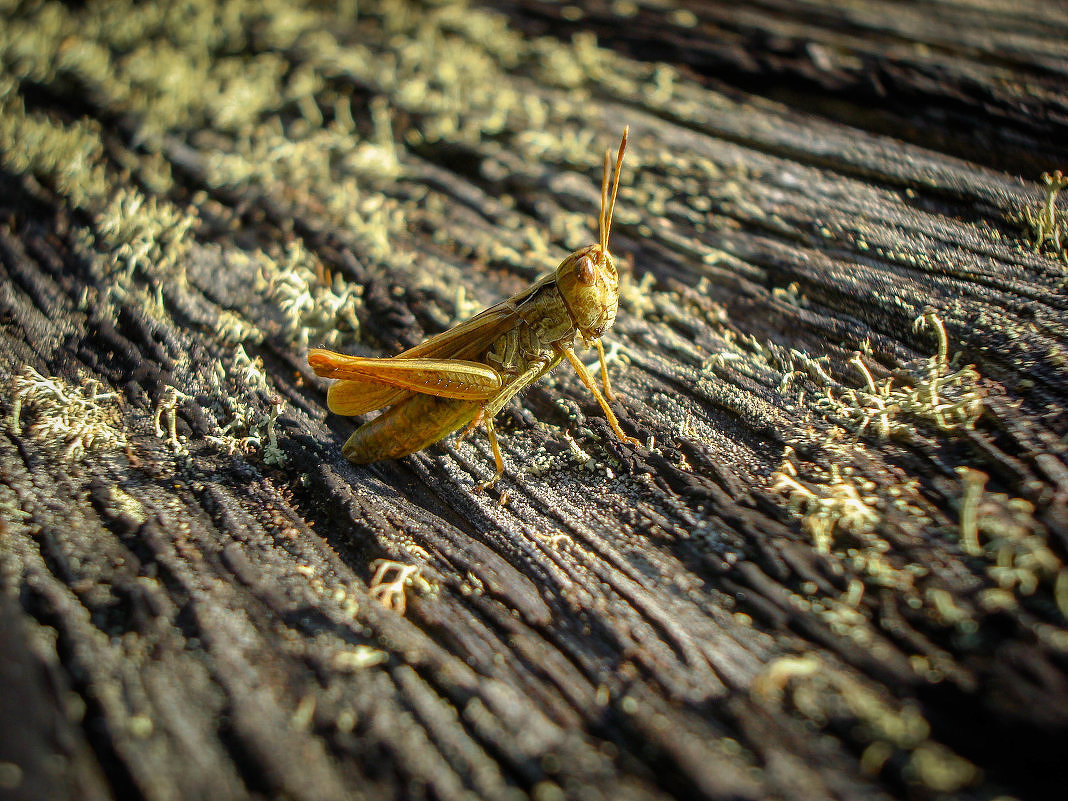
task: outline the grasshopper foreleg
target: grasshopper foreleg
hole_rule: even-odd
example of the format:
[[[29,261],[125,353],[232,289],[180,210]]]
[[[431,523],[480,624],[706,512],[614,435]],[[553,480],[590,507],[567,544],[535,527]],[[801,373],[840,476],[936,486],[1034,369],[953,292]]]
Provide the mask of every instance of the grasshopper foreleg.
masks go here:
[[[611,391],[604,348],[600,338],[598,338],[594,343],[598,353],[599,362],[601,375],[604,388],[604,395],[607,400],[615,400]]]
[[[594,395],[605,414],[608,421],[613,431],[623,442],[633,445],[640,445],[638,440],[625,434],[619,424],[618,420],[598,388],[593,378],[583,363],[576,355],[571,347],[562,348],[563,354],[570,362],[585,385]]]

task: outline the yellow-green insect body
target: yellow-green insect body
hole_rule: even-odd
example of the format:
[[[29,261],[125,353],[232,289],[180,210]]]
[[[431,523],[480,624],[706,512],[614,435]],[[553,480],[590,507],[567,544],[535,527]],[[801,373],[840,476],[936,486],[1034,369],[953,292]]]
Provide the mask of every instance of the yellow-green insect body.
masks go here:
[[[622,429],[583,363],[574,355],[575,338],[597,347],[606,395],[611,396],[600,337],[614,324],[618,303],[618,272],[607,247],[627,134],[625,129],[616,160],[612,193],[608,193],[610,157],[606,152],[599,226],[600,242],[569,254],[554,272],[513,297],[395,357],[382,359],[355,357],[320,349],[309,351],[309,362],[318,375],[339,379],[328,391],[328,407],[337,414],[356,415],[389,406],[385,413],[359,427],[342,448],[347,459],[360,464],[409,455],[460,429],[484,423],[496,463],[495,476],[482,487],[494,485],[504,471],[492,419],[512,397],[567,359],[598,400],[615,434],[628,443],[637,444]]]
[[[479,403],[438,397],[417,392],[401,403],[395,404],[373,420],[360,426],[345,443],[342,450],[344,457],[357,464],[365,464],[387,459],[396,459],[418,451],[439,441],[449,434],[469,424],[481,408]]]

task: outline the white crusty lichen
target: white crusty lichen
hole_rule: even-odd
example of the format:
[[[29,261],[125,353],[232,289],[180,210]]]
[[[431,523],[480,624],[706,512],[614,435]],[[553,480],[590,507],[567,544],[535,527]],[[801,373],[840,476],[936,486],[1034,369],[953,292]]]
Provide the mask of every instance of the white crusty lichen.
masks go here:
[[[44,443],[67,460],[78,460],[92,449],[122,448],[127,444],[126,436],[122,430],[118,408],[120,401],[119,393],[106,391],[102,383],[94,379],[87,379],[79,386],[72,386],[60,378],[45,376],[27,365],[12,381],[12,406],[10,423],[13,433],[26,435]],[[24,416],[29,423],[28,427],[23,428]]]
[[[263,450],[264,464],[281,467],[286,461],[286,457],[278,444],[275,426],[284,401],[276,396],[271,399],[271,410],[267,418],[262,422],[268,441]]]
[[[278,443],[275,426],[285,401],[273,394],[261,359],[250,357],[242,345],[237,345],[230,359],[217,362],[210,378],[213,390],[209,395],[211,413],[226,420],[225,424],[220,422],[217,434],[204,436],[205,441],[231,454],[261,449],[265,464],[279,466],[285,463],[286,458]],[[263,396],[268,396],[270,410],[265,415],[262,411]]]
[[[362,302],[363,286],[347,283],[339,273],[328,279],[326,269],[298,240],[288,245],[283,261],[277,262],[266,257],[260,273],[260,287],[282,313],[284,337],[289,342],[304,349],[312,342],[335,346],[343,337],[349,342],[361,327],[356,313]]]
[[[177,408],[179,402],[192,401],[192,397],[178,390],[174,387],[169,387],[156,406],[154,414],[154,425],[156,438],[164,439],[175,455],[187,455],[188,451],[177,433]]]
[[[136,189],[121,188],[111,197],[103,212],[96,216],[95,227],[97,246],[110,256],[112,267],[108,272],[126,285],[136,273],[149,276],[175,278],[185,274],[180,260],[189,248],[188,232],[198,221],[196,213],[190,210],[182,210],[163,200],[147,197]]]

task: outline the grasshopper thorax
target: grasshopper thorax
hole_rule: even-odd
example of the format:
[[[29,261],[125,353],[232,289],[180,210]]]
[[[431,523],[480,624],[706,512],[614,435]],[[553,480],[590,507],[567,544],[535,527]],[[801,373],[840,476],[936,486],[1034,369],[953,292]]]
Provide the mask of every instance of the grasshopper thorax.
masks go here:
[[[598,245],[591,245],[569,255],[556,269],[556,283],[570,317],[583,340],[588,342],[598,338],[611,327],[615,319],[619,295],[617,270],[612,257]]]

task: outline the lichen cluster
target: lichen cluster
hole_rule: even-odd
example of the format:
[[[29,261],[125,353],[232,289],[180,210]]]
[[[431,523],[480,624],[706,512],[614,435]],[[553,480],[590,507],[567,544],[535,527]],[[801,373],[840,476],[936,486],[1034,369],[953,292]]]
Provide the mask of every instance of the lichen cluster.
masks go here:
[[[1038,211],[1030,208],[1023,208],[1023,221],[1033,240],[1034,253],[1047,252],[1068,263],[1068,210],[1057,209],[1057,199],[1060,191],[1068,187],[1068,177],[1060,170],[1043,173],[1041,177],[1044,187],[1045,199]]]
[[[78,460],[94,449],[118,449],[127,445],[118,408],[120,397],[117,393],[105,390],[99,381],[88,379],[80,386],[71,386],[61,378],[45,376],[28,366],[11,380],[12,406],[9,423],[14,434],[24,433],[40,442],[49,450],[68,460]]]
[[[364,287],[347,281],[338,273],[329,284],[322,279],[325,269],[315,256],[304,248],[297,240],[287,247],[283,257],[277,261],[261,254],[258,286],[277,307],[284,321],[283,334],[287,342],[304,349],[311,344],[322,344],[332,348],[344,342],[351,343],[358,335],[361,326],[357,315]]]
[[[978,385],[979,374],[972,366],[966,366],[951,371],[946,332],[939,318],[932,312],[927,312],[915,320],[914,329],[931,328],[938,334],[939,350],[928,361],[927,369],[921,374],[907,374],[896,388],[894,375],[876,383],[859,353],[851,361],[864,378],[864,385],[859,388],[835,386],[836,382],[827,383],[825,396],[819,399],[816,406],[831,418],[859,436],[870,430],[880,438],[909,437],[915,432],[917,422],[932,425],[944,432],[973,427],[983,410],[982,392]]]
[[[1040,591],[1050,595],[1061,618],[1042,630],[1060,644],[1068,646],[1068,569],[1047,540],[1046,530],[1035,520],[1032,503],[1000,493],[984,493],[987,475],[963,463],[956,468],[962,478],[957,527],[952,533],[964,553],[984,559],[982,571],[987,583],[974,610],[947,610],[947,593],[926,581],[931,574],[927,565],[911,564],[893,547],[882,527],[895,525],[889,519],[908,521],[910,527],[931,537],[936,529],[917,479],[904,477],[888,488],[858,474],[861,463],[868,458],[863,440],[900,436],[949,436],[976,423],[983,409],[978,373],[970,366],[951,371],[946,331],[937,316],[929,312],[917,320],[917,327],[928,327],[938,334],[939,349],[922,370],[906,376],[912,385],[895,389],[892,377],[875,383],[858,353],[852,362],[864,376],[866,389],[832,388],[836,383],[819,362],[795,353],[795,359],[826,392],[816,405],[831,422],[843,425],[836,436],[824,439],[819,449],[832,461],[824,466],[810,461],[799,470],[790,447],[780,468],[772,477],[772,490],[780,495],[819,550],[833,557],[873,586],[893,587],[919,609],[926,609],[934,619],[974,633],[982,614],[1013,607]],[[815,440],[801,440],[809,450]]]
[[[387,609],[394,611],[400,615],[404,615],[407,608],[407,592],[409,588],[421,594],[430,594],[434,589],[432,583],[422,575],[422,568],[418,565],[413,565],[385,559],[372,562],[370,567],[375,571],[368,589],[369,596]]]
[[[750,688],[754,698],[775,709],[789,708],[819,728],[825,727],[833,720],[839,725],[847,721],[856,737],[865,743],[860,759],[861,770],[868,775],[878,775],[892,758],[901,762],[901,773],[906,779],[943,793],[957,792],[975,782],[982,774],[978,767],[931,738],[931,727],[916,703],[894,700],[873,684],[851,676],[811,654],[800,656],[783,656],[770,663]]]

